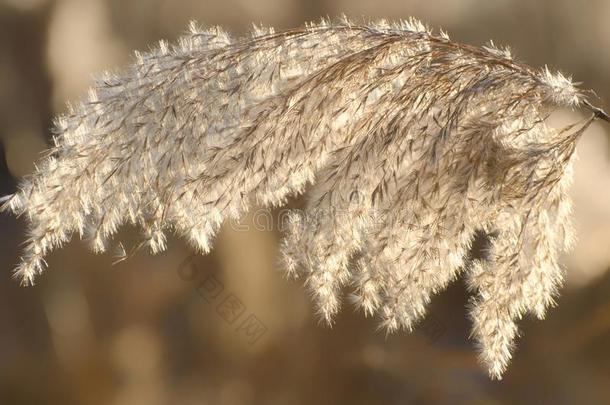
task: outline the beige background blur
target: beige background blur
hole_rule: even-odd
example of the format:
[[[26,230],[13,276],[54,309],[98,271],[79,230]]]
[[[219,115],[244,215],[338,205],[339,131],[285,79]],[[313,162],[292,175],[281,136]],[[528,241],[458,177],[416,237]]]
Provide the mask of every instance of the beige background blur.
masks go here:
[[[457,282],[434,300],[427,320],[415,334],[387,336],[376,330],[376,323],[345,307],[332,330],[318,324],[300,281],[286,281],[276,265],[278,232],[253,229],[247,233],[223,229],[212,255],[194,258],[181,241],[171,240],[168,252],[152,258],[145,253],[113,267],[111,255],[93,256],[78,240],[49,257],[49,268],[35,287],[22,288],[9,277],[24,237],[23,222],[3,213],[0,222],[0,404],[110,404],[114,405],[201,404],[472,404],[600,404],[610,402],[610,260],[610,127],[595,124],[580,143],[574,190],[580,240],[574,253],[565,258],[569,279],[558,304],[543,323],[527,319],[521,323],[523,335],[504,381],[491,383],[476,362],[465,306],[467,299],[463,282]],[[219,24],[236,33],[246,32],[252,22],[286,28],[323,16],[404,18],[414,16],[449,31],[453,39],[480,45],[492,38],[496,44],[510,45],[521,60],[538,67],[546,63],[570,74],[610,102],[610,1],[542,0],[538,1],[480,0],[282,0],[0,0],[0,195],[14,192],[17,178],[30,172],[38,155],[47,145],[52,117],[84,93],[93,73],[130,63],[133,49],[145,49],[157,40],[178,38],[192,18],[205,25]],[[253,330],[244,321],[259,319]],[[237,312],[225,311],[232,302]],[[131,239],[128,229],[120,236]]]

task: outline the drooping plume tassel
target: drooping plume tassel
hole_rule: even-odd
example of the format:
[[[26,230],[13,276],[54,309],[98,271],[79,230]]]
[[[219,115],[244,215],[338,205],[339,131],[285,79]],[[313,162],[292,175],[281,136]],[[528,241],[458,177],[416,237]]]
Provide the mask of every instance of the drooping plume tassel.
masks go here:
[[[69,241],[75,233],[88,240],[95,252],[102,252],[121,226],[130,223],[142,228],[143,242],[154,254],[165,250],[168,231],[185,238],[198,252],[208,252],[220,224],[242,216],[252,205],[276,207],[309,188],[305,210],[291,214],[281,253],[288,272],[304,276],[322,317],[330,323],[340,307],[344,289],[353,288],[353,300],[369,315],[378,314],[387,330],[412,330],[425,313],[432,296],[464,273],[474,294],[471,313],[482,359],[493,377],[500,378],[508,363],[518,330],[515,322],[529,311],[542,318],[563,280],[557,254],[569,246],[573,236],[569,223],[570,203],[566,191],[571,178],[570,167],[576,141],[595,118],[609,121],[608,115],[587,102],[568,77],[545,70],[537,71],[513,60],[510,51],[493,46],[475,47],[452,42],[443,31],[437,36],[417,20],[359,25],[342,20],[281,32],[257,28],[248,38],[232,39],[219,28],[203,30],[193,24],[176,46],[162,41],[153,52],[136,55],[136,63],[119,75],[104,74],[89,92],[88,98],[56,120],[54,145],[15,194],[3,200],[4,208],[27,218],[29,237],[15,275],[27,285],[43,270],[45,255]],[[583,107],[594,113],[590,119],[566,128],[554,129],[545,124],[550,113],[560,107]],[[475,233],[489,235],[487,259],[468,260]]]

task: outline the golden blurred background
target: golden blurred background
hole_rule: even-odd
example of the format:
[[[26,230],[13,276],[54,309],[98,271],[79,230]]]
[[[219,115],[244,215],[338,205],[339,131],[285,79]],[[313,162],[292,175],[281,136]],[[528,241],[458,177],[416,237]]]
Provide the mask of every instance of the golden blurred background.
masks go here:
[[[154,257],[144,253],[112,267],[112,255],[92,256],[78,240],[49,257],[49,269],[34,287],[22,288],[10,276],[24,238],[23,222],[3,213],[0,220],[0,404],[109,404],[113,405],[200,404],[267,404],[271,405],[314,404],[610,404],[610,242],[610,128],[596,123],[580,142],[574,192],[579,241],[574,252],[565,257],[568,279],[557,306],[543,322],[525,319],[514,359],[503,381],[491,382],[477,362],[475,348],[469,336],[464,283],[458,281],[434,300],[428,317],[415,334],[385,336],[374,323],[346,305],[332,329],[319,324],[301,281],[286,281],[277,264],[278,231],[261,228],[259,218],[250,216],[249,231],[224,228],[211,255],[195,257],[180,240],[171,240],[168,252]],[[608,106],[610,95],[610,1],[606,0],[421,0],[0,0],[0,196],[15,191],[17,179],[31,171],[35,161],[48,144],[52,117],[65,109],[65,103],[83,96],[93,74],[130,63],[133,49],[144,50],[159,39],[177,39],[192,18],[204,25],[220,25],[237,34],[248,31],[252,23],[288,28],[326,15],[394,19],[414,16],[449,31],[455,40],[481,45],[491,38],[496,44],[512,46],[519,58],[534,66],[547,65],[572,74],[585,87],[595,89]],[[131,238],[127,229],[120,237]]]

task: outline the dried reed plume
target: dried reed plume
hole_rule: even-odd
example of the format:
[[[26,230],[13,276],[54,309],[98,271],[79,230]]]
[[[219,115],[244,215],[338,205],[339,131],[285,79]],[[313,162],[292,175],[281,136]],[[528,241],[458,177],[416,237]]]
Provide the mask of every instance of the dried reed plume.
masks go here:
[[[344,20],[275,33],[272,29],[256,29],[251,37],[233,40],[219,28],[203,30],[194,25],[175,47],[163,42],[152,52],[137,55],[136,63],[121,74],[104,74],[89,92],[88,98],[55,121],[54,145],[39,163],[35,173],[22,181],[18,192],[7,198],[3,208],[28,218],[29,234],[22,260],[14,274],[29,285],[45,265],[44,256],[69,241],[74,233],[89,240],[94,252],[104,252],[110,239],[124,223],[136,224],[145,232],[142,244],[155,253],[165,250],[168,230],[186,239],[202,253],[210,251],[212,239],[223,221],[241,216],[253,205],[276,207],[311,186],[305,212],[291,214],[282,254],[289,274],[304,275],[323,318],[330,322],[340,305],[341,289],[352,285],[354,301],[368,314],[378,314],[387,330],[412,329],[423,315],[432,296],[463,272],[474,295],[470,311],[482,359],[492,377],[500,378],[509,360],[517,330],[516,321],[529,311],[542,319],[563,279],[557,255],[573,241],[567,188],[571,178],[571,162],[577,140],[595,118],[609,119],[603,112],[590,105],[568,77],[545,70],[537,71],[513,60],[509,50],[493,46],[473,47],[452,42],[444,32],[436,35],[417,20],[356,26]],[[559,131],[546,125],[547,118],[557,107],[586,107],[593,116]],[[467,260],[475,233],[489,235],[489,247],[485,259]]]

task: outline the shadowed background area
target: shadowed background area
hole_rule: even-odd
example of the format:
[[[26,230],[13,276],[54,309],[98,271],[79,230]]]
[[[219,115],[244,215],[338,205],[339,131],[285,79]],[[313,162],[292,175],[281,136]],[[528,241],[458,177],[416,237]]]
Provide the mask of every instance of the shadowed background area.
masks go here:
[[[579,239],[574,252],[564,258],[568,278],[558,304],[543,322],[525,318],[520,324],[523,335],[503,381],[492,383],[476,360],[476,349],[469,338],[468,298],[464,284],[459,280],[435,298],[426,319],[415,333],[386,336],[377,330],[377,323],[355,312],[347,302],[332,329],[319,324],[301,281],[287,281],[277,264],[282,212],[255,211],[238,226],[227,224],[218,237],[212,255],[195,257],[181,240],[170,240],[168,251],[156,257],[143,253],[112,267],[112,254],[94,256],[77,240],[49,257],[49,268],[34,287],[22,288],[10,278],[24,236],[23,220],[2,213],[0,221],[0,404],[108,404],[117,405],[196,404],[416,404],[610,403],[610,272],[610,126],[595,123],[580,142],[573,192]],[[132,50],[143,50],[160,39],[175,40],[193,19],[204,25],[220,25],[237,35],[248,31],[252,23],[288,28],[325,16],[339,16],[398,19],[413,16],[449,32],[454,40],[480,45],[492,38],[497,45],[511,45],[518,58],[534,66],[547,65],[571,74],[583,87],[595,89],[607,108],[610,100],[610,1],[575,2],[571,0],[461,0],[282,0],[0,0],[0,196],[14,192],[18,178],[32,171],[37,158],[49,143],[52,117],[65,110],[65,104],[84,95],[93,74],[132,62]],[[128,243],[138,235],[126,228],[118,237]],[[580,113],[566,111],[556,119],[569,121]]]

